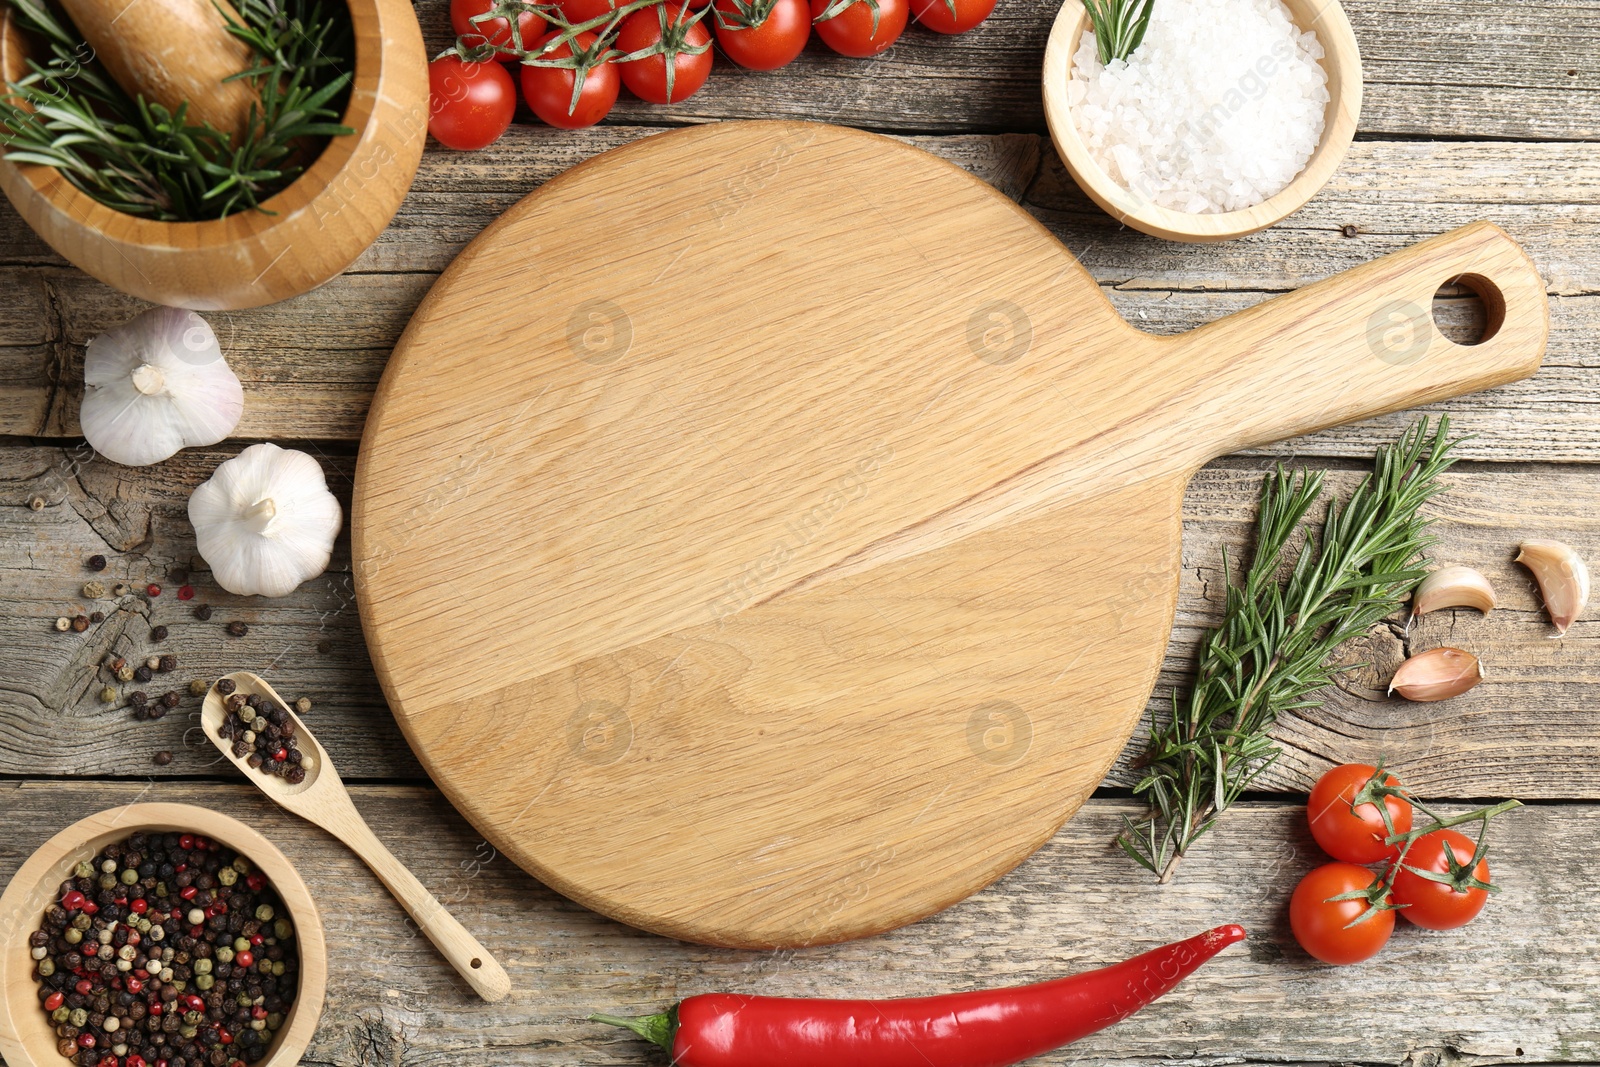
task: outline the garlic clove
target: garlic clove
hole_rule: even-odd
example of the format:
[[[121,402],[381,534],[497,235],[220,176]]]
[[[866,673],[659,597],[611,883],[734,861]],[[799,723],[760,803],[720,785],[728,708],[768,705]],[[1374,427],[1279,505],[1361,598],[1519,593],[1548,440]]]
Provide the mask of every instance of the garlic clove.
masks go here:
[[[1556,637],[1564,636],[1568,629],[1584,610],[1590,591],[1590,576],[1584,560],[1567,544],[1556,540],[1535,539],[1522,542],[1516,561],[1525,565],[1534,574],[1548,613],[1557,632]]]
[[[124,465],[139,466],[162,461],[183,448],[214,444],[226,438],[237,425],[243,410],[243,390],[237,378],[227,366],[212,328],[196,312],[157,306],[91,340],[85,353],[84,392],[79,424],[93,449],[110,460]]]
[[[188,509],[198,551],[211,568],[213,578],[226,590],[243,595],[284,596],[326,569],[342,520],[342,508],[328,488],[319,462],[305,453],[262,442],[219,465],[212,477],[192,492]]]
[[[1458,565],[1441,568],[1428,574],[1414,591],[1412,614],[1419,616],[1438,609],[1462,607],[1475,608],[1487,616],[1497,604],[1494,590],[1485,576],[1473,568]]]
[[[1439,701],[1464,693],[1478,684],[1483,678],[1480,662],[1471,653],[1450,647],[1439,647],[1411,657],[1402,663],[1393,676],[1389,688],[1390,695],[1397,694],[1408,700],[1423,702]]]

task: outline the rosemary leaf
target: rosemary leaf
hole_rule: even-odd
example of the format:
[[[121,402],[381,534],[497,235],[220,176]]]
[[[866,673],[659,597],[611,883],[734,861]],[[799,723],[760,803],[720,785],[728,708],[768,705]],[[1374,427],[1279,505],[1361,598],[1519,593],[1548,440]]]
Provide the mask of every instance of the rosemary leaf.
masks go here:
[[[1147,32],[1154,0],[1084,0],[1096,41],[1099,59],[1102,65],[1108,65],[1115,60],[1125,60],[1142,42]]]
[[[1186,697],[1174,692],[1170,714],[1152,717],[1150,743],[1135,792],[1149,807],[1141,819],[1127,819],[1116,841],[1129,857],[1167,882],[1188,850],[1276,759],[1280,751],[1268,733],[1282,712],[1318,705],[1317,695],[1344,669],[1329,664],[1335,650],[1398,609],[1406,592],[1425,574],[1418,556],[1433,542],[1419,509],[1441,489],[1437,477],[1452,464],[1448,418],[1434,425],[1424,418],[1394,443],[1377,450],[1373,472],[1343,501],[1331,500],[1319,525],[1306,518],[1323,493],[1322,474],[1277,468],[1263,480],[1257,519],[1255,554],[1241,581],[1227,589],[1222,622],[1203,644],[1195,681]],[[1290,548],[1298,532],[1304,535],[1297,548]]]

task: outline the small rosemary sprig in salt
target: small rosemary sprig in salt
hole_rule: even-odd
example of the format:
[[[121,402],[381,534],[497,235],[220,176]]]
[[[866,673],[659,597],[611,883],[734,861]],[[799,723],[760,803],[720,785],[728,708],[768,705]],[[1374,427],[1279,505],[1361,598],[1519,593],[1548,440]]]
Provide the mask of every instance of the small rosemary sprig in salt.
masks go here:
[[[1142,42],[1148,28],[1154,0],[1084,0],[1096,39],[1099,60],[1103,66],[1117,59],[1126,59]]]
[[[1229,584],[1221,625],[1205,640],[1194,685],[1185,699],[1175,692],[1170,716],[1152,718],[1150,743],[1134,793],[1150,805],[1145,817],[1127,820],[1117,841],[1129,857],[1168,882],[1184,855],[1275,759],[1280,751],[1268,733],[1282,711],[1319,705],[1314,696],[1345,669],[1328,663],[1335,650],[1397,609],[1407,591],[1424,575],[1418,556],[1432,541],[1419,508],[1441,490],[1437,477],[1452,464],[1447,418],[1434,427],[1424,418],[1394,444],[1378,449],[1374,470],[1343,503],[1331,501],[1318,533],[1304,518],[1322,494],[1323,475],[1280,467],[1265,478],[1260,497],[1255,555],[1240,585]],[[1305,534],[1286,576],[1282,573],[1295,533]]]

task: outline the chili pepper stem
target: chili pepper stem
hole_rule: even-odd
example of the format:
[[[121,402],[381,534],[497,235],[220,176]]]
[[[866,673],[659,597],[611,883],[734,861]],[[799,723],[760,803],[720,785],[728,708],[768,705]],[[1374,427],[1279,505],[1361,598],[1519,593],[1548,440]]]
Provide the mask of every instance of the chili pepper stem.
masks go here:
[[[605,1014],[592,1014],[587,1017],[588,1021],[611,1025],[627,1029],[671,1053],[674,1033],[677,1027],[671,1011],[646,1016],[630,1017],[622,1017]]]

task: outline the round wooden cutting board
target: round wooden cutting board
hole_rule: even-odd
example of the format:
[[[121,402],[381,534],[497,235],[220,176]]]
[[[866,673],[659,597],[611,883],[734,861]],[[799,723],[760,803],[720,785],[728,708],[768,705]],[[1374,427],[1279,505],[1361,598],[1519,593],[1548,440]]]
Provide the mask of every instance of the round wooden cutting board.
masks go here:
[[[984,183],[921,151],[873,134],[799,123],[731,123],[661,134],[602,155],[545,184],[485,231],[435,284],[395,351],[367,421],[353,512],[356,570],[365,634],[392,708],[428,772],[475,826],[524,869],[578,902],[639,927],[700,942],[753,948],[813,944],[870,934],[931,914],[988,884],[1046,841],[1101,780],[1140,715],[1162,657],[1176,597],[1182,491],[1190,472],[1218,452],[1520,377],[1535,369],[1542,347],[1543,288],[1522,253],[1493,226],[1473,226],[1179,338],[1151,338],[1123,324],[1068,252],[1026,213]],[[1428,306],[1440,281],[1469,272],[1500,300],[1492,340],[1468,349],[1431,334],[1399,360],[1373,348],[1371,317],[1396,300]]]

